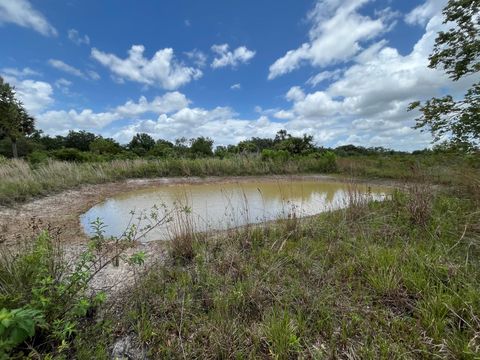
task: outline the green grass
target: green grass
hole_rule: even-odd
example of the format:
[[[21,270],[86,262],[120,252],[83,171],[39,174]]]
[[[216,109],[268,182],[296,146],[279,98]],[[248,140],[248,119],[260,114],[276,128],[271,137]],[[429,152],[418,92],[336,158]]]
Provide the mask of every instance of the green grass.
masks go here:
[[[37,348],[38,339],[29,340],[38,358],[49,355],[81,359],[108,359],[115,339],[128,335],[135,339],[137,347],[145,349],[150,359],[181,358],[262,358],[283,359],[306,358],[320,359],[341,358],[384,359],[477,359],[480,352],[480,184],[477,163],[468,158],[417,157],[408,156],[387,158],[338,159],[339,173],[345,174],[413,180],[385,202],[368,204],[350,196],[351,207],[301,220],[296,218],[230,230],[219,234],[194,234],[185,222],[180,235],[169,244],[166,260],[152,266],[129,287],[98,309],[97,316],[76,317],[77,331],[67,337],[68,345],[60,349],[55,343]],[[63,178],[65,188],[87,182],[109,181],[114,178],[174,175],[222,175],[239,175],[296,171],[314,171],[315,163],[269,163],[248,159],[238,164],[231,160],[204,160],[146,161],[94,164],[51,163],[42,168],[31,168],[22,162],[6,164],[26,172],[18,175],[12,170],[9,177],[15,185],[25,176],[26,196],[32,196],[28,176],[43,174],[44,184],[39,185],[39,193],[58,190],[58,179],[47,180],[51,173],[71,174]],[[0,263],[1,307],[16,308],[30,304],[33,274],[41,264],[47,275],[64,268],[50,257],[38,259],[39,251]],[[433,187],[428,180],[450,186]],[[25,355],[32,348],[21,346]]]
[[[187,176],[233,176],[283,174],[314,173],[332,172],[332,164],[324,159],[305,158],[289,161],[263,161],[259,158],[238,157],[233,159],[219,159],[215,158],[197,159],[124,160],[96,163],[75,163],[52,161],[34,166],[22,160],[6,160],[0,163],[0,205],[7,205],[71,188],[86,184],[96,184],[132,178],[143,178]]]
[[[480,175],[480,159],[478,155],[466,156],[442,154],[438,155],[421,155],[368,156],[344,158],[337,158],[336,164],[332,164],[328,159],[303,157],[282,161],[262,160],[258,157],[249,157],[241,156],[223,159],[213,158],[197,159],[119,160],[95,163],[78,163],[54,161],[34,165],[22,160],[0,160],[0,205],[8,205],[87,184],[97,184],[133,178],[143,178],[189,176],[237,176],[283,174],[330,173],[335,172],[342,175],[364,178],[382,178],[411,181],[425,181],[449,185],[478,186]]]
[[[396,193],[392,201],[367,205],[360,217],[346,210],[323,214],[296,224],[296,228],[286,221],[271,225],[234,230],[223,236],[206,238],[198,235],[194,243],[194,258],[180,260],[176,251],[165,263],[154,266],[122,300],[121,311],[109,317],[109,322],[119,324],[111,331],[136,334],[139,342],[148,348],[149,358],[269,358],[280,359],[303,358],[336,358],[409,359],[440,358],[477,359],[480,349],[480,221],[477,204],[449,193],[437,194],[432,202],[426,223],[418,225],[410,212],[413,193]]]

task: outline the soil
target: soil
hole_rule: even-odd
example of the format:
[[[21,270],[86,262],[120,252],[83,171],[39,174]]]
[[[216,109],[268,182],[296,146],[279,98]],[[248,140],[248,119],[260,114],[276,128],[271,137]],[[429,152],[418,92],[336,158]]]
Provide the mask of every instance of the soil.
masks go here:
[[[234,177],[209,177],[138,179],[102,184],[86,185],[70,190],[40,198],[10,207],[0,207],[0,244],[9,249],[15,249],[20,242],[33,241],[40,230],[48,229],[58,235],[56,237],[60,242],[67,258],[73,259],[84,250],[88,239],[80,223],[80,216],[95,205],[117,194],[143,188],[150,188],[158,186],[171,186],[179,184],[248,182],[254,180],[272,181],[285,180],[314,180],[347,181],[347,179],[321,175],[293,176]],[[115,292],[133,281],[134,272],[131,266],[124,264],[118,267],[109,266],[97,275],[91,285],[91,290],[105,290],[110,293]],[[152,241],[145,243],[138,243],[127,252],[144,251],[147,255],[147,260],[144,269],[153,263],[164,259],[166,249],[164,241]],[[391,182],[367,180],[371,183],[377,183],[388,186]]]
[[[84,213],[92,207],[108,198],[120,193],[139,189],[160,186],[170,186],[178,184],[205,183],[222,183],[243,182],[255,180],[332,180],[343,181],[337,178],[321,175],[310,175],[308,176],[275,176],[253,177],[211,177],[201,178],[197,177],[185,178],[170,178],[136,179],[110,183],[91,185],[84,185],[78,188],[47,196],[10,207],[0,207],[0,242],[9,245],[14,244],[30,232],[35,223],[61,230],[61,240],[69,244],[84,244],[88,239],[81,226],[79,219],[80,215]]]

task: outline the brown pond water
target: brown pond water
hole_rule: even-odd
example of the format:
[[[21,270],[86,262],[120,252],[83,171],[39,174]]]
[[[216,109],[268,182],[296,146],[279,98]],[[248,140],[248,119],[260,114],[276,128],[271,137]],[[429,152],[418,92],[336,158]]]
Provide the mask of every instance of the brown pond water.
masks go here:
[[[93,207],[79,217],[86,234],[93,235],[91,222],[100,217],[105,226],[105,236],[120,236],[132,223],[144,227],[149,223],[147,219],[139,220],[140,217],[150,217],[152,210],[160,216],[175,209],[172,216],[184,222],[187,218],[196,231],[220,230],[252,223],[258,223],[271,220],[287,218],[293,214],[298,217],[304,217],[331,210],[339,209],[348,205],[349,190],[352,185],[337,181],[313,180],[257,180],[228,183],[207,183],[162,185],[152,188],[129,191],[113,197]],[[370,200],[382,201],[392,190],[385,186],[360,184],[355,186],[359,193]],[[145,241],[169,239],[178,221],[173,221],[152,230],[140,240]]]

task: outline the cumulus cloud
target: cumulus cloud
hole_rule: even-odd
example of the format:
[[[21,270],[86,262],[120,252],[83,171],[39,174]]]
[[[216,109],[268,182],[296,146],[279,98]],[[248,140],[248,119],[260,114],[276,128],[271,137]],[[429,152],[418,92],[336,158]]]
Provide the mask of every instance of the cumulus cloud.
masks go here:
[[[441,12],[441,11],[446,5],[448,0],[429,0],[424,3],[416,7],[410,12],[405,16],[405,20],[408,24],[415,25],[420,25],[424,26],[433,16]]]
[[[124,119],[129,120],[137,120],[139,116],[147,114],[165,115],[186,110],[190,102],[184,94],[177,92],[168,92],[163,95],[155,97],[151,102],[144,96],[140,97],[138,102],[130,100],[121,105],[107,111],[97,112],[91,109],[75,110],[77,109],[65,110],[52,110],[41,113],[38,118],[38,126],[49,133],[56,134],[63,133],[70,129],[81,129],[98,132],[108,125],[116,121]],[[72,83],[65,79],[60,79],[55,82],[55,86],[65,92]]]
[[[75,29],[71,29],[69,30],[68,31],[68,38],[74,43],[79,46],[83,44],[88,45],[90,44],[90,39],[88,35],[80,35],[80,33]]]
[[[72,110],[67,111],[63,110],[53,110],[45,112],[39,115],[37,119],[37,125],[46,132],[52,134],[56,134],[63,133],[71,129],[85,129],[89,130],[94,129],[98,130],[118,119],[118,114],[111,112],[103,112],[97,113],[90,109],[85,109],[79,112]]]
[[[244,46],[241,46],[232,51],[229,51],[229,44],[222,44],[220,45],[214,45],[211,47],[212,51],[216,54],[211,66],[214,69],[228,66],[235,67],[243,63],[247,63],[255,56],[256,52],[248,49]]]
[[[159,114],[164,113],[169,113],[180,110],[187,107],[190,101],[185,95],[176,91],[174,92],[169,92],[161,96],[157,96],[150,102],[143,96],[136,102],[130,100],[123,105],[116,108],[116,112],[122,116],[129,117],[136,116],[151,112]]]
[[[241,88],[241,84],[239,83],[235,83],[237,84],[234,84],[231,86],[230,87],[231,90],[240,90]]]
[[[371,45],[355,56],[352,65],[333,78],[325,90],[308,93],[298,86],[292,87],[285,96],[292,104],[291,109],[285,110],[293,117],[288,126],[310,128],[313,134],[320,130],[336,134],[330,139],[335,141],[334,145],[353,143],[360,145],[392,147],[409,150],[428,145],[431,139],[429,134],[412,129],[417,113],[410,113],[406,110],[410,102],[440,94],[447,91],[455,96],[462,95],[475,78],[453,82],[441,71],[428,68],[428,57],[432,49],[438,32],[447,28],[442,22],[441,8],[425,25],[425,33],[415,45],[409,54],[403,55],[396,49],[381,40]],[[319,77],[329,76],[328,72]]]
[[[53,88],[49,83],[42,81],[38,81],[30,79],[23,79],[4,73],[1,74],[5,81],[14,86],[18,97],[22,102],[29,113],[33,115],[36,115],[50,106],[54,101],[53,96]]]
[[[186,66],[180,63],[175,59],[173,49],[167,48],[157,51],[151,59],[144,57],[144,53],[145,49],[143,45],[133,45],[128,52],[128,57],[123,59],[113,54],[103,52],[95,48],[92,49],[91,56],[100,63],[105,66],[117,77],[122,80],[129,80],[152,86],[156,86],[169,90],[174,90],[202,76],[202,71],[195,68]]]
[[[160,115],[156,120],[140,120],[119,130],[110,135],[119,141],[125,143],[129,141],[133,135],[139,132],[145,132],[156,138],[161,138],[172,140],[182,137],[190,138],[201,135],[210,136],[215,133],[214,138],[216,145],[224,145],[236,143],[254,136],[266,137],[270,137],[283,127],[281,124],[271,122],[265,115],[253,120],[239,119],[238,116],[232,109],[224,107],[218,107],[210,110],[201,108],[185,108],[170,116],[165,114]]]
[[[39,11],[33,8],[28,0],[0,0],[0,24],[13,23],[17,25],[35,30],[45,36],[57,36],[57,31]]]
[[[284,56],[278,59],[270,66],[268,78],[272,79],[295,70],[305,63],[320,67],[348,60],[362,49],[361,44],[376,37],[389,29],[391,25],[392,15],[388,10],[377,12],[377,18],[361,15],[358,11],[362,6],[371,0],[349,0],[345,1],[335,0],[319,0],[313,10],[309,13],[308,17],[312,24],[309,34],[309,41],[304,43],[297,49],[288,51]]]

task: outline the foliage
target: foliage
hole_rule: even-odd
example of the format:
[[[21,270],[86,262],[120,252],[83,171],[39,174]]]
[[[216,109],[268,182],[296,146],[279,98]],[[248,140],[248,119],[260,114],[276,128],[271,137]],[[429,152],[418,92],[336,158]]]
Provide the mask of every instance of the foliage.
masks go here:
[[[21,101],[16,98],[16,94],[14,89],[0,77],[0,138],[6,136],[11,140],[13,157],[18,157],[17,146],[17,140],[22,137],[33,132],[34,128],[34,119],[26,111]]]
[[[450,0],[443,12],[445,18],[443,23],[454,24],[448,31],[439,33],[436,39],[434,50],[430,57],[429,67],[434,68],[441,67],[445,70],[452,80],[457,81],[469,75],[476,74],[480,71],[480,16],[479,18],[480,6],[478,0]],[[450,134],[452,142],[468,145],[471,149],[480,146],[480,83],[473,84],[462,100],[456,100],[450,95],[439,98],[433,98],[422,104],[418,101],[411,104],[409,110],[419,108],[421,115],[417,120],[416,128],[428,128],[434,136],[434,141],[439,141]]]
[[[347,209],[322,214],[299,222],[296,231],[289,231],[289,223],[281,221],[274,223],[235,229],[219,234],[201,236],[194,244],[193,257],[187,262],[178,262],[176,253],[170,253],[164,262],[154,265],[128,294],[119,311],[110,312],[110,322],[118,324],[114,330],[126,334],[136,334],[140,343],[147,348],[149,358],[271,358],[276,359],[317,358],[321,359],[338,358],[384,359],[389,358],[446,358],[475,359],[480,349],[480,291],[478,260],[479,222],[475,215],[478,210],[465,193],[460,199],[449,191],[429,195],[428,216],[417,222],[407,204],[417,202],[420,191],[393,192],[391,201],[364,204],[364,212],[361,217],[349,218]],[[432,194],[432,188],[426,185],[423,191]]]
[[[95,134],[89,132],[83,131],[76,131],[70,130],[64,141],[64,147],[69,148],[76,149],[80,151],[86,151],[90,150],[90,144],[94,142],[97,137]]]
[[[105,138],[97,137],[96,139],[91,142],[89,146],[89,150],[93,152],[93,153],[102,154],[116,155],[122,151],[122,149],[119,143],[114,140],[109,138]]]
[[[262,160],[271,160],[282,161],[286,161],[290,156],[289,152],[285,150],[279,150],[263,149],[261,153]]]
[[[52,155],[55,159],[63,161],[81,162],[85,161],[88,157],[84,153],[79,150],[75,148],[63,148],[52,152]]]
[[[0,310],[0,358],[2,359],[7,358],[7,354],[13,349],[28,339],[34,336],[36,327],[44,324],[43,314],[37,310],[26,308],[22,308],[10,310],[4,308]]]
[[[42,231],[31,248],[27,247],[19,254],[13,254],[4,248],[0,253],[0,308],[4,308],[0,312],[0,359],[3,354],[18,357],[26,355],[32,350],[36,353],[65,357],[71,350],[71,346],[82,322],[92,317],[97,309],[106,299],[105,293],[100,291],[92,294],[89,289],[90,283],[100,271],[111,265],[118,265],[121,259],[132,266],[143,265],[146,255],[141,251],[128,256],[124,252],[136,241],[153,228],[165,224],[169,218],[167,212],[151,212],[149,225],[142,228],[131,226],[119,238],[105,238],[104,233],[105,225],[98,219],[92,225],[96,232],[87,245],[73,260],[67,261],[63,257],[63,249],[59,247],[56,237],[59,233],[55,228],[53,233]]]
[[[128,148],[140,156],[144,155],[155,146],[155,140],[149,135],[145,133],[139,133],[134,136],[128,145]]]
[[[213,142],[214,141],[209,138],[201,137],[199,137],[195,139],[191,139],[191,143],[190,150],[193,156],[198,157],[213,156],[213,152],[212,148],[213,146]]]

